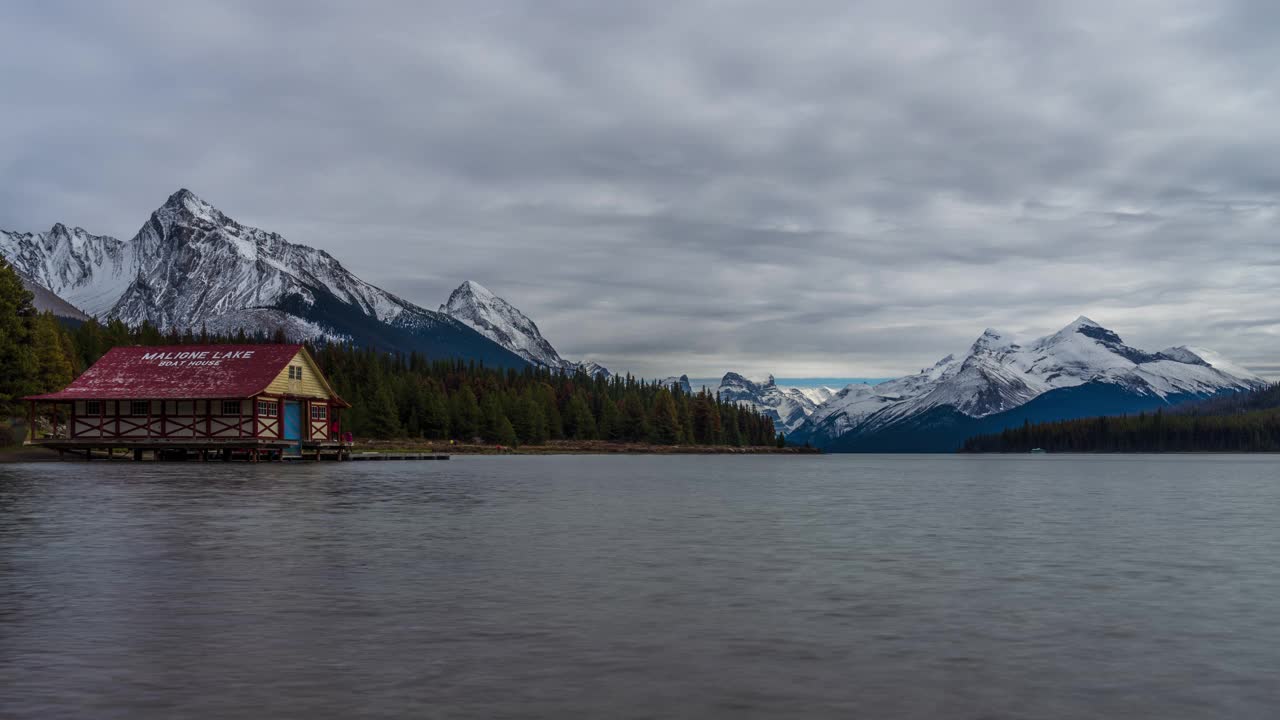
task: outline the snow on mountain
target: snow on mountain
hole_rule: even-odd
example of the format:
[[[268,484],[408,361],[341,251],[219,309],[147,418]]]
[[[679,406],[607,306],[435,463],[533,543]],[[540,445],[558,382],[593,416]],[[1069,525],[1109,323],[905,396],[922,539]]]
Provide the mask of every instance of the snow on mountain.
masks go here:
[[[798,388],[783,388],[778,386],[772,374],[764,382],[756,382],[734,372],[724,374],[717,392],[722,400],[747,405],[773,418],[777,429],[789,433],[800,427],[817,406],[813,399]]]
[[[947,406],[975,419],[1014,409],[1051,390],[1098,382],[1118,387],[1133,396],[1168,398],[1205,396],[1224,391],[1245,390],[1265,383],[1261,378],[1231,364],[1210,351],[1183,347],[1152,354],[1126,345],[1117,334],[1082,316],[1057,332],[1023,345],[996,330],[986,329],[963,357],[948,356],[922,372],[876,385],[849,385],[812,412],[802,432],[819,442],[833,439],[854,430],[865,432],[900,422],[934,408]]]
[[[133,326],[146,320],[162,329],[282,330],[298,339],[329,339],[373,344],[386,349],[415,350],[439,357],[469,357],[500,365],[521,366],[524,362],[452,317],[422,308],[357,278],[325,251],[288,242],[278,234],[239,224],[184,188],[170,196],[129,242],[59,225],[42,234],[0,232],[0,250],[22,273],[87,313],[101,317],[116,317]]]
[[[48,232],[36,234],[0,231],[0,251],[21,275],[90,315],[106,315],[137,275],[140,264],[134,247],[113,237],[92,234],[79,227],[71,229],[58,222]]]
[[[678,386],[682,392],[689,395],[693,394],[691,382],[687,374],[679,376],[672,376],[655,380],[654,382],[668,388],[674,386]]]
[[[562,358],[540,332],[536,324],[522,312],[478,283],[468,280],[452,292],[446,303],[440,306],[439,312],[447,314],[468,325],[480,333],[535,364],[554,369],[570,368],[571,364]]]
[[[592,377],[602,377],[607,380],[614,376],[608,369],[593,361],[585,361],[573,365],[576,369]]]
[[[815,407],[824,403],[831,399],[838,391],[838,389],[825,386],[819,386],[815,387],[797,387],[793,388],[814,403]]]
[[[593,361],[575,362],[564,359],[541,333],[534,321],[513,305],[478,283],[468,280],[453,291],[446,302],[439,307],[439,311],[467,325],[486,337],[535,365],[571,373],[581,371],[592,377],[611,378],[611,372]]]
[[[1195,364],[1199,361],[1232,376],[1260,383],[1268,382],[1264,378],[1228,360],[1216,352],[1202,347],[1186,346],[1180,346],[1163,350],[1160,354],[1185,362]]]
[[[406,313],[418,317],[426,311],[355,277],[327,252],[289,242],[275,233],[241,225],[186,190],[180,190],[155,212],[129,244],[134,249],[136,276],[109,312],[132,325],[146,320],[161,328],[195,327],[247,309],[288,309],[298,316],[326,301],[335,300],[383,323],[392,323]]]

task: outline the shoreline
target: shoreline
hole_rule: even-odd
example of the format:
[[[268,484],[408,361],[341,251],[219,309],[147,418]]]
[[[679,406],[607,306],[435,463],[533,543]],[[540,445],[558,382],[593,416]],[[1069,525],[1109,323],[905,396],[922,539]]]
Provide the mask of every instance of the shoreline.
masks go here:
[[[539,445],[530,445],[513,448],[493,445],[433,443],[404,440],[374,440],[360,442],[351,450],[355,453],[366,452],[432,453],[462,456],[467,455],[736,455],[817,455],[822,451],[813,448],[793,447],[781,448],[769,447],[692,446],[615,443],[600,441],[557,441]],[[0,465],[7,464],[57,462],[83,462],[83,458],[65,457],[48,448],[24,446],[0,447]],[[116,457],[112,462],[135,462],[131,459]]]
[[[642,443],[617,443],[605,441],[554,441],[539,445],[526,445],[512,448],[485,444],[454,444],[406,440],[371,440],[356,442],[353,452],[430,452],[454,455],[609,455],[613,454],[640,455],[685,454],[719,455],[724,454],[757,455],[812,455],[821,454],[820,450],[813,448],[794,447],[780,448],[769,446],[741,447],[693,445],[658,445]]]

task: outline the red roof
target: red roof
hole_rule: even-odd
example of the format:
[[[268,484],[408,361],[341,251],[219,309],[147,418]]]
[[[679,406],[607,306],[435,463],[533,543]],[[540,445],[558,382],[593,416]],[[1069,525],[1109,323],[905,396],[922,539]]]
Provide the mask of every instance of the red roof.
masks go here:
[[[143,347],[115,347],[64,389],[58,392],[25,398],[31,400],[128,399],[175,399],[248,398],[264,390],[286,367],[303,347],[295,344],[277,345],[198,345]]]

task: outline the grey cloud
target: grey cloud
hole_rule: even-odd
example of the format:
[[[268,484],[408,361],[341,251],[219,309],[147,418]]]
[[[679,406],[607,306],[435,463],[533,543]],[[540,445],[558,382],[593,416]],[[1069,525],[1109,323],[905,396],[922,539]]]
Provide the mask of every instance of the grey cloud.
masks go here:
[[[870,376],[913,371],[967,345],[985,325],[1037,334],[1085,313],[1147,347],[1195,341],[1257,368],[1274,367],[1276,233],[1280,99],[1268,88],[1280,54],[1274,8],[1260,3],[1080,2],[746,2],[614,3],[531,1],[458,3],[13,3],[0,10],[10,40],[0,47],[0,90],[10,110],[0,116],[0,227],[35,230],[59,221],[127,237],[172,190],[186,185],[240,220],[328,250],[366,278],[431,308],[466,277],[481,281],[529,313],[563,353],[646,374],[715,375],[730,367],[761,374]]]

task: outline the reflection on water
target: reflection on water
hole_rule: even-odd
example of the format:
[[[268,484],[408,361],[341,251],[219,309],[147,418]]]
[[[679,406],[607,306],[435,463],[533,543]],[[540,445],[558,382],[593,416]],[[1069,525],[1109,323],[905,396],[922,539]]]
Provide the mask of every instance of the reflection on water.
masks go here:
[[[57,464],[0,466],[0,717],[856,717],[1272,717],[1280,702],[1280,591],[1277,459],[1266,457],[860,457],[465,457],[445,463],[351,463],[283,467],[210,464]]]

